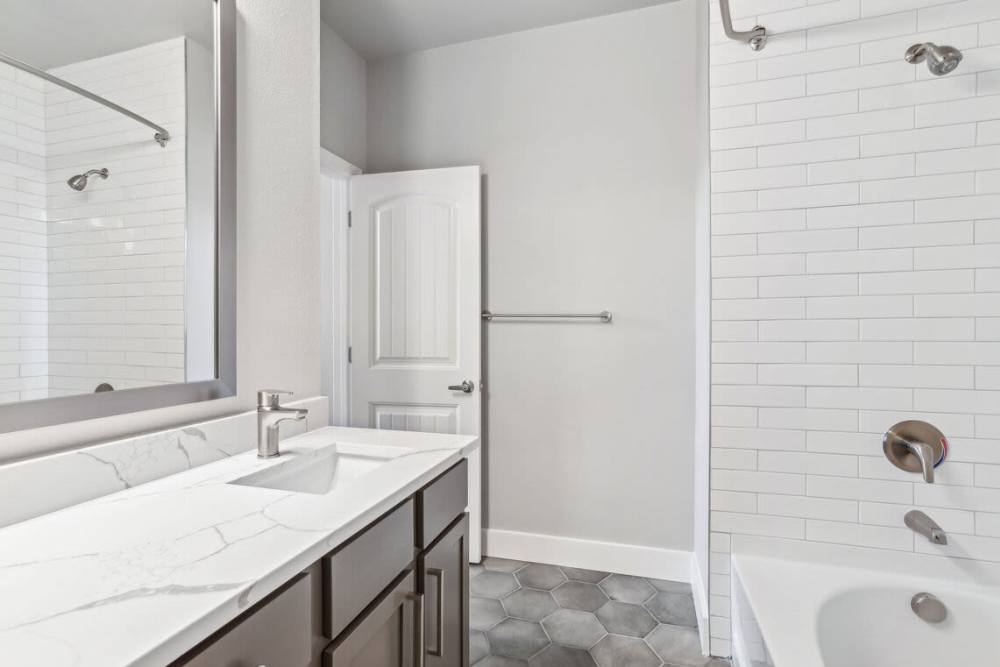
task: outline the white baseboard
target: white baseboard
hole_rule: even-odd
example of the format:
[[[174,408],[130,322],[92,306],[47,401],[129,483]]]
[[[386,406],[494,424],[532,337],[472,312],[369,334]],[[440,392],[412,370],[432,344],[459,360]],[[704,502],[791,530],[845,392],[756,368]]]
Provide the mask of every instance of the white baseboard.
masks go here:
[[[692,553],[687,551],[605,542],[504,530],[490,529],[483,531],[483,552],[488,556],[544,563],[683,582],[690,582]]]
[[[698,623],[699,636],[703,655],[708,656],[710,652],[710,622],[708,598],[707,592],[698,561],[697,554],[692,552],[690,562],[690,580]]]

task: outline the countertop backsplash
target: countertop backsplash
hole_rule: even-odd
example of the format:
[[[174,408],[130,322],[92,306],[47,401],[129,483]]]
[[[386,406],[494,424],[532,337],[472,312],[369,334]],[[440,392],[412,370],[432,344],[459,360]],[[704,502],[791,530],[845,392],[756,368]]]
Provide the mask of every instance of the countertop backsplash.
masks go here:
[[[0,528],[86,501],[113,493],[253,449],[256,445],[256,411],[248,412],[148,434],[118,440],[0,466],[0,487],[7,497],[16,497],[19,502],[0,505]],[[282,439],[328,425],[328,400],[324,397],[314,397],[289,404],[309,409],[309,415],[304,422],[289,422],[281,425]]]

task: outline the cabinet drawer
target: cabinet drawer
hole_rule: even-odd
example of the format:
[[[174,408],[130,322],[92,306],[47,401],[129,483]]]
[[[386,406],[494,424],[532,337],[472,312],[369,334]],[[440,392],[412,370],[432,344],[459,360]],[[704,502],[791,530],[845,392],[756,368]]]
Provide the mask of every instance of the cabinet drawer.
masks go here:
[[[417,549],[425,549],[453,523],[455,519],[464,513],[468,502],[468,463],[464,458],[417,493]]]
[[[333,640],[391,583],[414,561],[414,502],[408,499],[322,560],[327,597],[325,619],[325,635]]]
[[[255,667],[262,665],[281,667],[307,667],[313,663],[312,638],[312,573],[302,573],[289,586],[261,602],[256,609],[221,630],[175,663],[173,667]]]

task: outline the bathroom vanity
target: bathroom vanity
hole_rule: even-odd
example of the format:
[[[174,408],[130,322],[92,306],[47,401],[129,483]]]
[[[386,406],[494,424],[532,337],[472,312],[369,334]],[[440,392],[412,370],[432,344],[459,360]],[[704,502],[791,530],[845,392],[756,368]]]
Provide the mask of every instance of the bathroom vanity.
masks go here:
[[[468,571],[467,462],[461,461],[298,575],[173,664],[194,667],[226,665],[324,665],[328,667],[416,665],[421,664],[460,667],[468,665]]]
[[[280,667],[412,666],[465,667],[468,663],[468,456],[479,450],[477,437],[328,427],[283,441],[281,456],[261,460],[251,451],[0,529],[0,597],[19,603],[0,607],[0,653],[12,664],[101,666]]]

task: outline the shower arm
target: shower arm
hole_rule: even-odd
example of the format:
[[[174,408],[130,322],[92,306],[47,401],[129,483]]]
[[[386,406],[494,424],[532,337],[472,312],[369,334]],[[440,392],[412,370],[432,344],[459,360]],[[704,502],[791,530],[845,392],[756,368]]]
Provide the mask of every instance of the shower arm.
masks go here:
[[[0,52],[0,61],[21,70],[78,94],[147,126],[155,131],[154,139],[162,148],[171,138],[168,130],[129,110],[113,102],[22,61]]]
[[[753,51],[760,51],[765,47],[767,40],[767,33],[765,28],[759,25],[755,26],[751,31],[736,31],[733,27],[729,3],[729,0],[719,0],[720,10],[723,26],[726,36],[734,40],[747,43]]]

